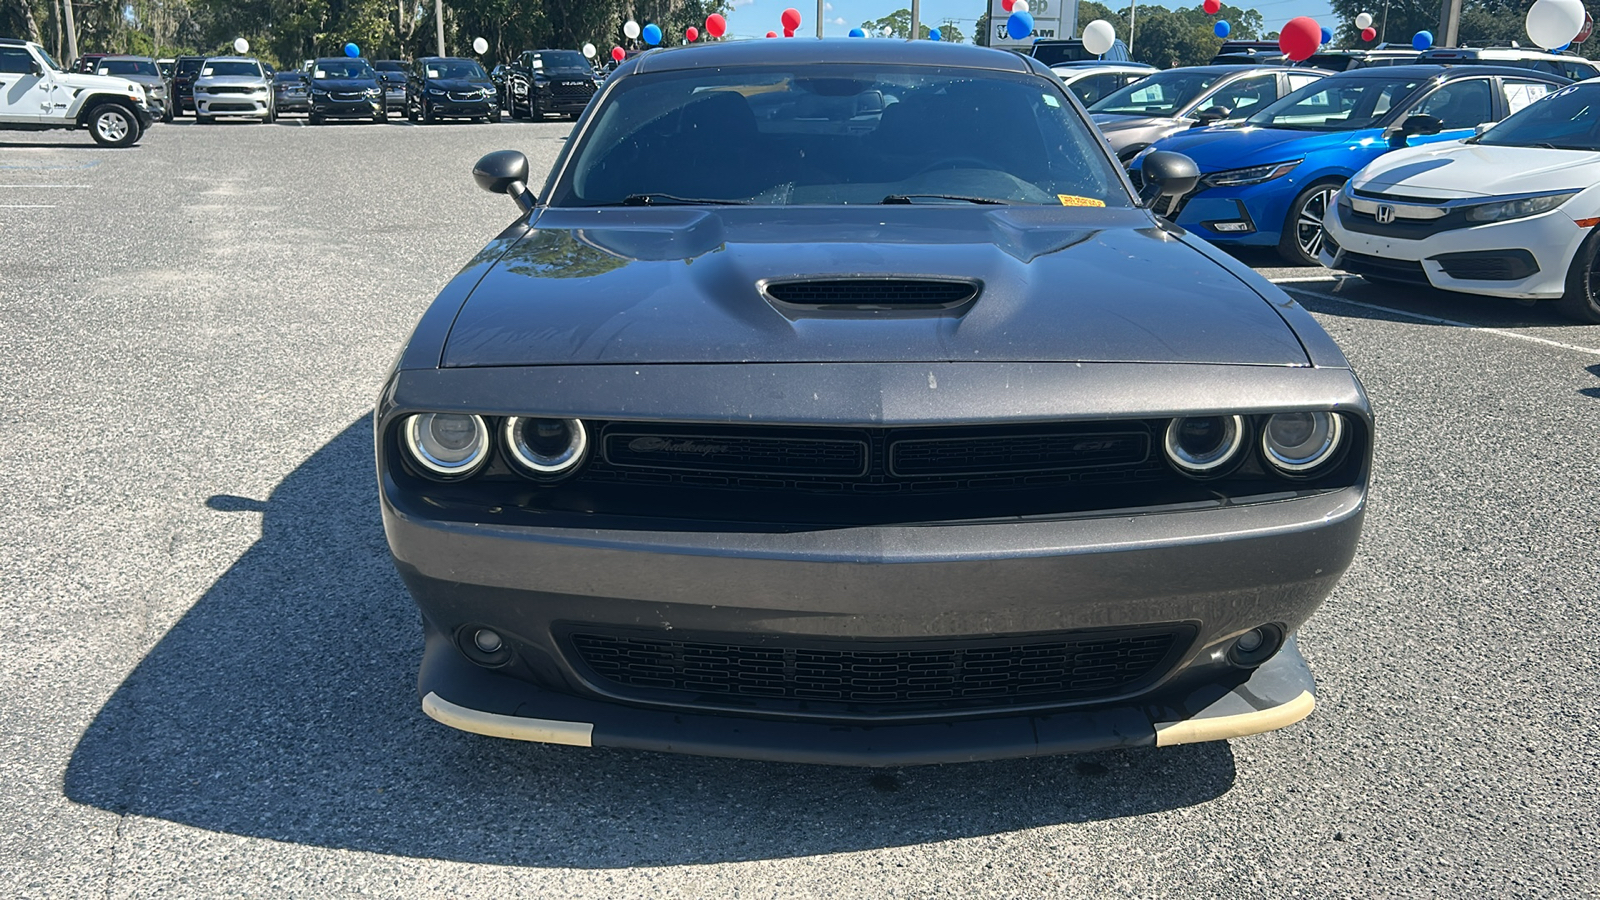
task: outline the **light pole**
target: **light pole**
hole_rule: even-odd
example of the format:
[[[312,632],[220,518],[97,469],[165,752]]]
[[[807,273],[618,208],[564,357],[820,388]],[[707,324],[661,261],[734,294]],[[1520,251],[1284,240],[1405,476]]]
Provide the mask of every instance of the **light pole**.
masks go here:
[[[436,12],[437,46],[437,55],[441,57],[446,57],[444,29],[442,0],[435,0]]]
[[[62,0],[69,59],[67,65],[71,66],[76,60],[78,56],[72,0]]]

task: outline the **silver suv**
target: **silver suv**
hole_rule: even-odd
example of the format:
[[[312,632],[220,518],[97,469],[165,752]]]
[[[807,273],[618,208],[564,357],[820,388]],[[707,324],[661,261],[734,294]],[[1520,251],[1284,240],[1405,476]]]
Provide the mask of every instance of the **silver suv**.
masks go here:
[[[1508,47],[1465,47],[1430,49],[1419,54],[1415,61],[1422,64],[1478,64],[1527,68],[1580,81],[1600,75],[1600,69],[1595,62],[1572,54],[1546,52],[1540,49],[1512,46]]]
[[[273,122],[277,118],[271,77],[257,59],[243,57],[214,57],[205,60],[194,82],[193,93],[197,124],[209,124],[219,116],[238,116],[255,118],[262,122]]]

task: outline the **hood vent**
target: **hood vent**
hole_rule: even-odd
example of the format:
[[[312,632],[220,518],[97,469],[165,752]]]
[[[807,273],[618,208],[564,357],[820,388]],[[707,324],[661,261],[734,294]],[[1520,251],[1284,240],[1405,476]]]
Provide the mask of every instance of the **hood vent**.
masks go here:
[[[963,316],[981,291],[981,283],[958,279],[898,278],[835,278],[762,282],[759,286],[764,297],[781,313],[790,318],[804,317]]]

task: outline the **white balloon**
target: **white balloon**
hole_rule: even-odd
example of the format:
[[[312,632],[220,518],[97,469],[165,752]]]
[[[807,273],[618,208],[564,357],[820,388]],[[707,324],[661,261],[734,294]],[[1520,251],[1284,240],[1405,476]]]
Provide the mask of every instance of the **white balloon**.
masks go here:
[[[1582,0],[1536,0],[1526,16],[1526,33],[1538,46],[1549,49],[1566,45],[1576,36],[1583,27],[1585,10]]]
[[[1015,0],[1013,7],[1013,12],[1029,12],[1030,8],[1027,0]]]
[[[624,24],[623,29],[625,36],[629,39],[638,39],[641,33],[641,27],[637,22],[630,20]]]
[[[892,27],[885,25],[881,30],[882,35],[885,37],[889,37],[893,32]]]
[[[238,54],[243,54],[248,52],[250,46],[248,40],[242,37],[238,37],[233,43],[233,47]]]
[[[486,53],[489,45],[485,38],[481,37],[474,38],[473,45],[472,45],[475,52],[480,55]]]
[[[1355,22],[1357,29],[1364,29],[1371,26],[1374,18],[1368,13],[1362,12],[1356,17]]]
[[[597,51],[596,47],[591,43],[585,43],[582,47],[582,52],[585,57],[589,59],[595,58]]]
[[[1090,22],[1084,29],[1082,35],[1082,42],[1085,50],[1098,56],[1103,54],[1110,50],[1114,43],[1116,38],[1114,27],[1104,19]]]

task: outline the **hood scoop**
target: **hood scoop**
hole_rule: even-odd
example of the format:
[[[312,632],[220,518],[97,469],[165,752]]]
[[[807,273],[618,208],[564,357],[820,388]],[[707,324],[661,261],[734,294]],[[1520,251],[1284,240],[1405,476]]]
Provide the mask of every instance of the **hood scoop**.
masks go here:
[[[758,286],[764,299],[781,314],[790,319],[827,317],[846,318],[960,317],[970,310],[982,288],[981,282],[948,278],[908,278],[848,277],[843,278],[774,280],[760,282]]]

